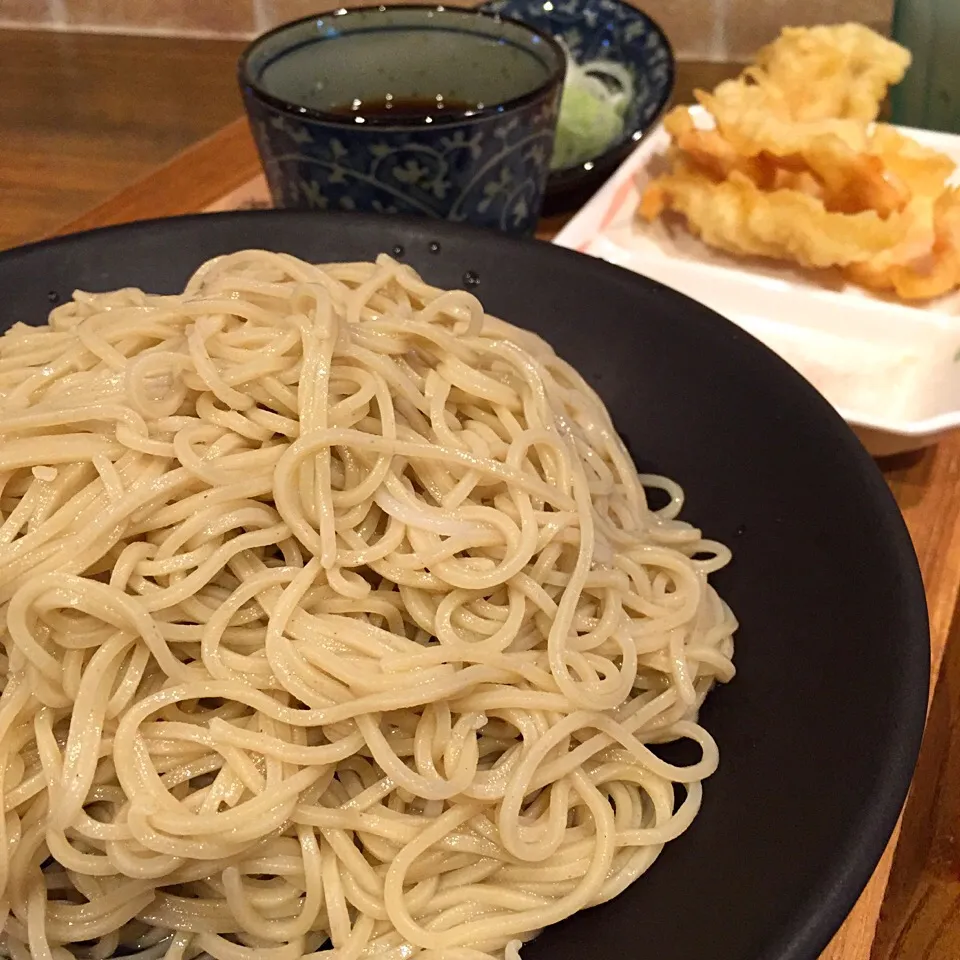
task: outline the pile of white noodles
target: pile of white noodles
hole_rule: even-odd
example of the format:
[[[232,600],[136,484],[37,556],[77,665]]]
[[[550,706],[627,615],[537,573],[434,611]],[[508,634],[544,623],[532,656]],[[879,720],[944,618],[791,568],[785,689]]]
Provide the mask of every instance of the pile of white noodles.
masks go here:
[[[114,956],[286,960],[315,955],[333,960],[472,960],[510,956],[539,929],[623,891],[691,821],[718,760],[715,743],[695,718],[713,682],[730,680],[734,617],[706,581],[730,553],[678,518],[682,491],[665,478],[638,476],[599,398],[542,340],[484,314],[473,295],[431,288],[395,261],[314,266],[283,255],[250,250],[206,263],[177,297],[132,290],[78,295],[39,329],[18,324],[0,339],[0,615],[2,622],[0,757],[5,817],[0,818],[0,950],[16,960]],[[690,767],[673,767],[647,746],[682,738],[697,742],[701,758]],[[666,490],[668,506],[650,511],[643,486]]]

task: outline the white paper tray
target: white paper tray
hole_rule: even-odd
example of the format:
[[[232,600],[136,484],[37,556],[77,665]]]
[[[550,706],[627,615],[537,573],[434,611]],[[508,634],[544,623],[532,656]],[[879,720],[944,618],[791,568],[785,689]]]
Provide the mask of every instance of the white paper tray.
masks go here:
[[[636,217],[636,208],[647,179],[657,173],[670,138],[660,126],[645,139],[604,186],[555,238],[556,244],[591,254],[659,281],[711,307],[765,343],[814,384],[856,430],[872,454],[885,455],[926,446],[960,425],[960,292],[919,307],[885,300],[844,282],[838,274],[806,272],[774,261],[734,258],[704,246],[678,222],[645,223]],[[906,129],[909,136],[950,156],[960,164],[960,136]],[[693,108],[699,123],[706,125],[710,120],[700,108]]]

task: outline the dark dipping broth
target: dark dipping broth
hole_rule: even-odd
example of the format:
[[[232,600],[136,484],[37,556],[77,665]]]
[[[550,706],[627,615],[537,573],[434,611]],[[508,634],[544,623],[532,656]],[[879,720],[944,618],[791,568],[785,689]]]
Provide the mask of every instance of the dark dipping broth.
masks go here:
[[[561,54],[526,35],[525,28],[458,11],[450,11],[428,25],[405,22],[408,18],[424,16],[422,8],[397,8],[324,18],[297,25],[263,45],[257,60],[249,65],[256,84],[264,92],[298,108],[354,121],[411,123],[417,120],[458,118],[485,108],[489,109],[532,93],[550,80],[562,64]]]
[[[394,118],[407,121],[414,120],[427,120],[437,116],[455,114],[470,115],[484,108],[482,104],[459,99],[444,98],[441,94],[433,98],[425,97],[396,97],[388,94],[383,97],[364,100],[355,99],[349,103],[335,106],[326,111],[334,115],[374,121],[382,121]]]

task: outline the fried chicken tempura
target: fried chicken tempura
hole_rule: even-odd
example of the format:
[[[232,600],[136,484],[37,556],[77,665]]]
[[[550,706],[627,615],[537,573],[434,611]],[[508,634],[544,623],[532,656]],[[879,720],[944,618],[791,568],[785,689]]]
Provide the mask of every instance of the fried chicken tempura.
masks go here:
[[[873,123],[889,86],[901,80],[910,62],[910,52],[858,23],[839,26],[785,29],[778,39],[760,50],[755,61],[739,78],[722,83],[711,93],[696,91],[696,97],[714,121],[711,129],[699,128],[688,108],[676,108],[664,122],[672,139],[671,172],[650,182],[640,205],[640,215],[650,221],[668,209],[684,215],[691,231],[710,245],[731,253],[791,260],[805,267],[841,267],[852,281],[911,300],[937,296],[960,285],[960,195],[946,186],[956,167],[950,159],[911,140],[889,126]]]

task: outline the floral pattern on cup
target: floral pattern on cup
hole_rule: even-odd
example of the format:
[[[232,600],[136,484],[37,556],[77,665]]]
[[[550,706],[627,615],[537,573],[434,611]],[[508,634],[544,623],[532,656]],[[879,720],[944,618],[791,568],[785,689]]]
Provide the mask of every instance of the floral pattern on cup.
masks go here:
[[[324,210],[363,210],[426,216],[476,224],[516,233],[531,233],[538,217],[551,154],[558,102],[557,96],[515,110],[506,118],[496,115],[430,128],[353,129],[316,120],[296,118],[273,110],[248,96],[247,106],[275,206]]]

